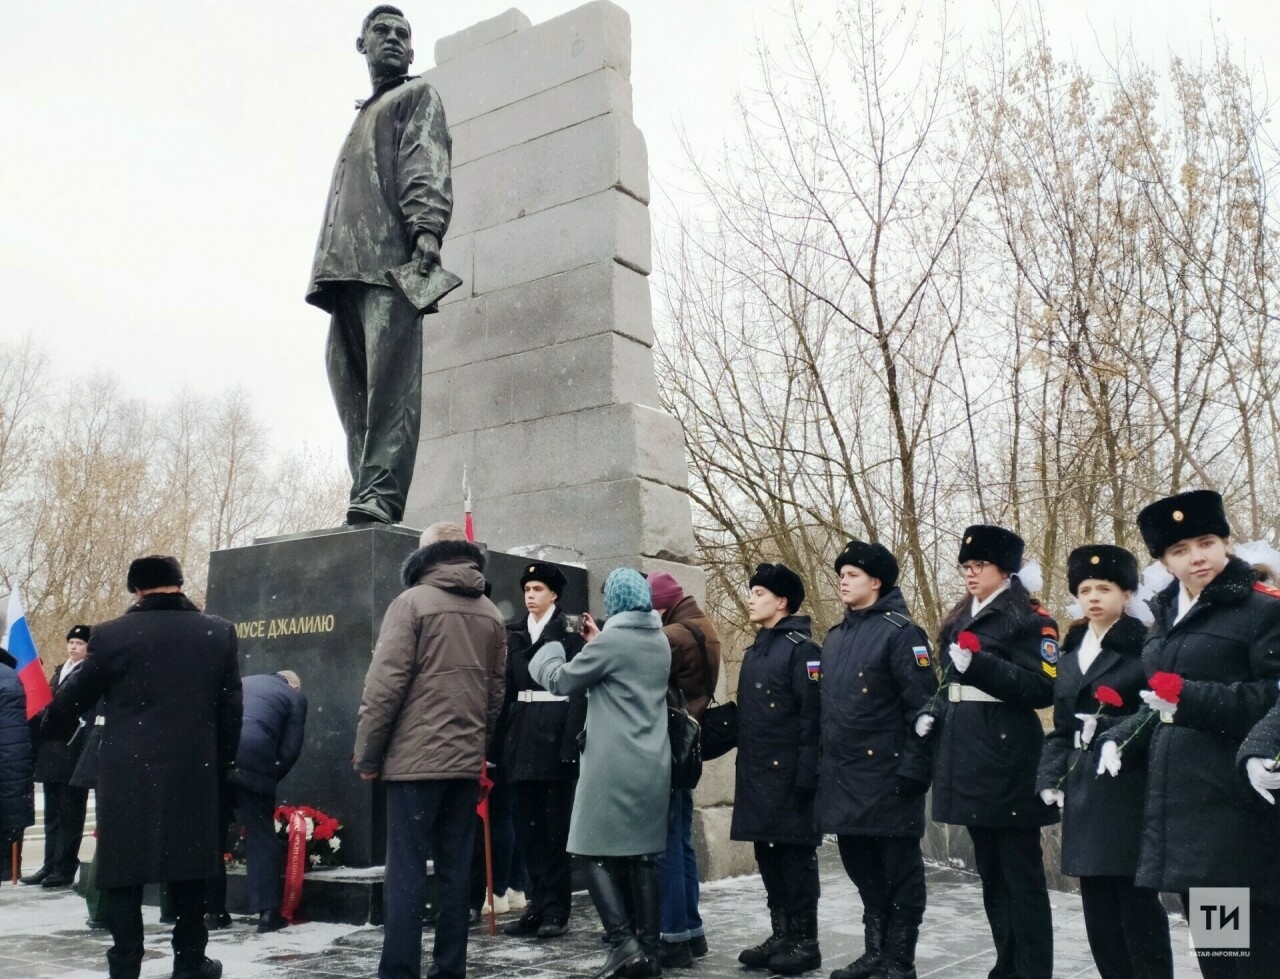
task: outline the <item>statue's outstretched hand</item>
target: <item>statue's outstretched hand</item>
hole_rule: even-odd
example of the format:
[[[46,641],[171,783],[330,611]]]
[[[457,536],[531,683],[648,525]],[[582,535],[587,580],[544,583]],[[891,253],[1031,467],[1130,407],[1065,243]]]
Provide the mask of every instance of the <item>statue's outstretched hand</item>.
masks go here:
[[[421,274],[426,275],[431,271],[433,267],[440,263],[440,243],[434,235],[425,232],[418,235],[415,244],[414,257],[418,264],[418,269]]]

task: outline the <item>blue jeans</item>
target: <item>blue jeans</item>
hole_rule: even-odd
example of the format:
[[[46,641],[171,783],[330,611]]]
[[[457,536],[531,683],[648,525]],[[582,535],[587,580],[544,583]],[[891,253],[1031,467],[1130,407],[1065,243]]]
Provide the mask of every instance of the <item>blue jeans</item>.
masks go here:
[[[468,896],[472,847],[476,824],[477,780],[394,781],[386,783],[387,842],[384,887],[384,942],[378,970],[379,979],[421,979],[422,932],[427,858],[433,854],[439,889],[439,906],[430,976],[442,979],[464,979],[468,931]]]
[[[699,892],[699,874],[692,839],[693,796],[691,790],[676,789],[671,792],[668,816],[666,849],[660,860],[661,878],[661,939],[668,942],[681,942],[706,934],[698,911]]]

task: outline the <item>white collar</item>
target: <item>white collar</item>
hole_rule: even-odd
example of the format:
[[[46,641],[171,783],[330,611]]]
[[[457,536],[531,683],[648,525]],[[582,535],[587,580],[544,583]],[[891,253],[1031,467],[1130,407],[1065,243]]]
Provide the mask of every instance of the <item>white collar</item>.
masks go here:
[[[527,618],[527,628],[532,642],[537,643],[547,624],[555,613],[557,607],[554,602],[548,609],[541,619],[536,618],[530,611]]]
[[[975,617],[997,597],[1010,588],[1009,578],[1006,578],[1001,586],[985,599],[980,601],[975,595],[971,603],[971,618]]]
[[[1103,638],[1110,628],[1099,630],[1095,627],[1094,623],[1090,622],[1087,628],[1078,651],[1078,661],[1081,673],[1085,675],[1101,651]]]
[[[64,662],[61,668],[59,675],[59,681],[63,683],[71,674],[84,660],[76,661],[69,659]]]
[[[1178,591],[1178,596],[1177,611],[1174,620],[1174,624],[1181,620],[1196,603],[1199,599],[1191,596],[1185,585],[1180,583]]]

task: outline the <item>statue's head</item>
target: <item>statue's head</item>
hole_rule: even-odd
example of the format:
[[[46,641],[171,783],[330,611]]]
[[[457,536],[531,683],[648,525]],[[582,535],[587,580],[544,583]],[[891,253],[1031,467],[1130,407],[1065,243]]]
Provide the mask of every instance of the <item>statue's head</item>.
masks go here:
[[[414,58],[411,42],[411,31],[409,23],[399,8],[386,4],[380,4],[372,9],[364,19],[360,36],[356,42],[356,49],[365,56],[371,75],[375,77],[396,77],[406,73]]]

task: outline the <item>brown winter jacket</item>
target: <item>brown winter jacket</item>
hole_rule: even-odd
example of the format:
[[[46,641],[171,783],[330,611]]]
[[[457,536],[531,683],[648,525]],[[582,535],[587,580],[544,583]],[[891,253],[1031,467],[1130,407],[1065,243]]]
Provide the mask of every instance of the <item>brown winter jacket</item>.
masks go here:
[[[700,608],[692,596],[686,596],[669,609],[662,612],[663,632],[669,642],[672,652],[669,689],[678,689],[684,695],[691,715],[700,722],[714,692],[719,677],[720,657],[720,645],[717,632],[708,616]],[[696,638],[684,623],[691,624],[702,632],[705,638],[707,655],[705,663]]]
[[[387,609],[367,674],[359,714],[353,762],[357,772],[379,774],[388,781],[478,778],[488,741],[492,737],[504,699],[506,647],[506,632],[502,616],[484,593],[483,554],[470,542],[446,540],[423,547],[407,560],[401,574],[407,587]]]

